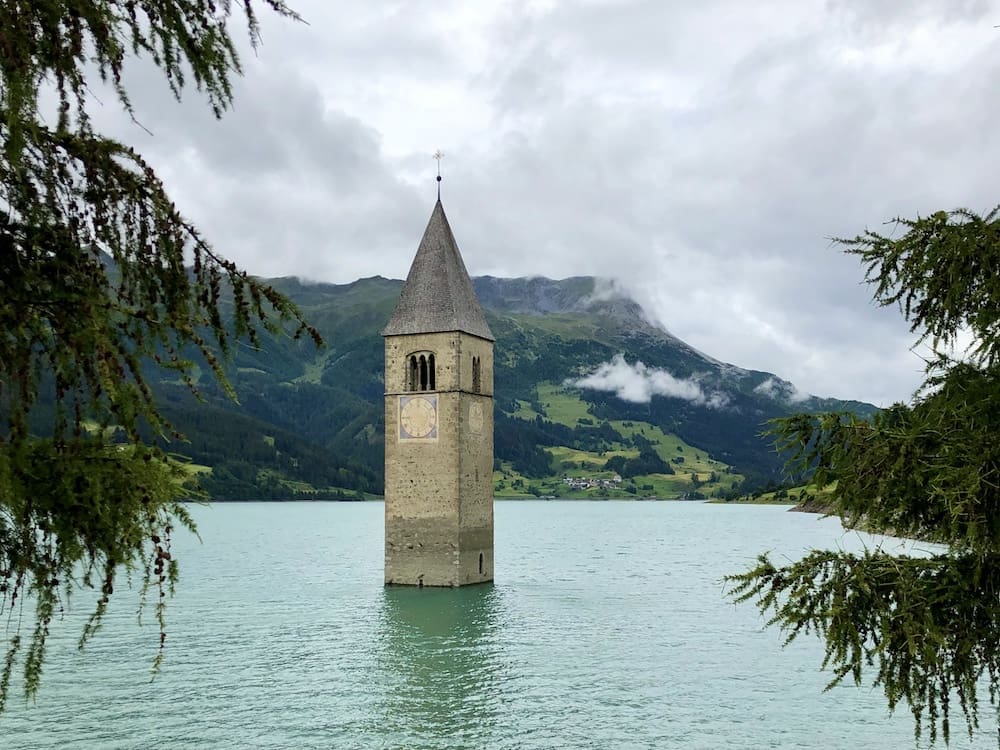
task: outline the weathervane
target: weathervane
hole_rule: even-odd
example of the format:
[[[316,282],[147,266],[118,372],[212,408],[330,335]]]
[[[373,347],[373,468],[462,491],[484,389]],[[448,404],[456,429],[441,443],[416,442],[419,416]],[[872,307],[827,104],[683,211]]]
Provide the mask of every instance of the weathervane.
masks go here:
[[[440,184],[442,179],[440,169],[441,159],[445,156],[438,148],[433,155],[433,157],[437,162],[437,175],[436,180],[438,184],[438,199],[440,199]]]

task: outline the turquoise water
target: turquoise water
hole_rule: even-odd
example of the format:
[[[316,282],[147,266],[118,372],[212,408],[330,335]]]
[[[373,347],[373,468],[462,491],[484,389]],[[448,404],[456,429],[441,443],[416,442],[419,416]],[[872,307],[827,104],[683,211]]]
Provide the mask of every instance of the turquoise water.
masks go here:
[[[157,680],[149,682],[149,667],[159,635],[155,625],[135,626],[134,599],[121,590],[105,628],[83,653],[74,650],[85,602],[56,626],[41,692],[33,705],[15,697],[0,721],[0,748],[914,748],[909,712],[888,717],[880,691],[849,686],[822,693],[829,676],[819,672],[821,644],[807,639],[782,649],[778,632],[764,629],[754,607],[727,602],[721,577],[746,568],[760,551],[771,550],[776,559],[799,556],[810,547],[855,548],[881,540],[843,531],[836,521],[765,506],[739,507],[686,503],[497,502],[496,511],[496,585],[453,590],[382,588],[382,504],[228,504],[195,508],[203,543],[187,537],[174,541],[182,566],[182,583],[170,609],[167,660]],[[985,731],[971,743],[960,733],[952,747],[996,747],[995,735]]]

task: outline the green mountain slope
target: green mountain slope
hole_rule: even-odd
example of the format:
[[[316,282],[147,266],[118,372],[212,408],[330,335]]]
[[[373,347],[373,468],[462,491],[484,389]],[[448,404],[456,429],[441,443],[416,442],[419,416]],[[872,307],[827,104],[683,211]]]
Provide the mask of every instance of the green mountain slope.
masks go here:
[[[770,373],[750,371],[716,361],[648,322],[637,303],[621,296],[595,295],[595,279],[580,276],[563,280],[480,278],[473,280],[496,340],[496,477],[498,494],[682,496],[688,497],[729,491],[745,479],[749,489],[780,479],[780,462],[759,434],[765,420],[795,411],[840,408],[869,413],[871,405],[798,396],[793,387]],[[213,470],[204,483],[214,496],[232,498],[328,496],[382,493],[383,343],[380,333],[395,305],[403,282],[376,277],[342,285],[304,283],[290,277],[270,282],[295,301],[324,336],[328,346],[318,352],[310,343],[265,336],[260,351],[240,346],[228,367],[241,404],[233,405],[207,377],[201,380],[204,402],[195,402],[179,384],[162,381],[158,387],[171,417],[190,442],[173,442],[169,449]],[[567,481],[575,479],[595,482],[589,489],[573,489]],[[579,382],[591,375],[591,388]]]

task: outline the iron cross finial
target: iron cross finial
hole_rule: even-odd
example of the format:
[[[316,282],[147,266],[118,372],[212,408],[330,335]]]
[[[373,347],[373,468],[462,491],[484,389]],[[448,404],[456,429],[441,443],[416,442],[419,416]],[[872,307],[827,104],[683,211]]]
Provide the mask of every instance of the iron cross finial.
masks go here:
[[[433,157],[437,162],[437,175],[436,180],[438,184],[438,199],[440,199],[440,185],[442,178],[440,169],[441,159],[445,156],[438,148],[433,155]]]

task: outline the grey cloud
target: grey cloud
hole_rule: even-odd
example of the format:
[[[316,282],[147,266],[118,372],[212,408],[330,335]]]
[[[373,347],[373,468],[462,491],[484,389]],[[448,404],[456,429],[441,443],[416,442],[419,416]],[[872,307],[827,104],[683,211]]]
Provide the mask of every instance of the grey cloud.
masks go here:
[[[790,382],[772,376],[768,378],[755,387],[754,391],[774,400],[790,403],[798,403],[807,400],[810,395],[800,390]]]
[[[156,136],[108,117],[162,171],[183,209],[205,227],[219,249],[259,275],[296,274],[329,281],[405,273],[434,200],[432,150],[446,151],[443,197],[467,265],[473,274],[569,276],[587,274],[613,278],[669,331],[722,361],[776,373],[813,393],[887,403],[911,394],[923,365],[908,349],[913,339],[897,311],[874,308],[859,265],[830,244],[830,237],[851,236],[891,218],[958,206],[987,211],[1000,197],[996,132],[997,42],[983,42],[984,3],[905,3],[861,0],[679,3],[642,0],[612,3],[327,3],[296,1],[309,26],[264,17],[264,43],[258,57],[245,52],[247,78],[239,83],[235,109],[218,124],[192,91],[180,106],[139,65],[132,72],[140,118]],[[937,34],[925,52],[926,28]]]
[[[262,276],[298,275],[309,278],[346,280],[380,272],[387,275],[404,275],[431,205],[398,176],[390,160],[382,154],[379,134],[374,128],[349,114],[324,107],[316,85],[293,69],[280,65],[256,69],[251,77],[237,80],[234,109],[217,121],[204,102],[196,96],[187,96],[179,103],[149,93],[152,87],[142,86],[143,77],[156,78],[155,70],[133,70],[139,95],[134,98],[138,121],[156,123],[152,135],[128,122],[118,122],[118,136],[136,144],[163,177],[182,211],[196,222],[216,249]]]
[[[622,400],[637,403],[648,403],[654,395],[676,398],[712,408],[723,408],[730,402],[727,395],[718,391],[706,393],[695,378],[678,379],[665,370],[647,367],[641,360],[630,365],[620,353],[610,361],[599,365],[593,373],[583,377],[565,381],[567,385],[579,388],[611,392]]]
[[[993,171],[974,168],[998,148],[987,121],[995,107],[986,89],[996,75],[970,76],[948,70],[875,69],[838,63],[837,49],[858,40],[833,38],[825,23],[815,22],[797,34],[773,34],[757,44],[741,38],[737,63],[704,72],[698,99],[680,111],[672,102],[638,98],[623,106],[571,95],[568,83],[545,117],[531,110],[531,130],[503,142],[488,177],[503,196],[497,203],[523,219],[516,230],[482,236],[482,243],[508,241],[504,259],[510,268],[526,263],[555,276],[572,261],[572,270],[615,275],[642,296],[664,325],[702,350],[743,365],[781,372],[808,383],[812,391],[847,397],[860,395],[852,362],[874,361],[872,376],[866,379],[863,396],[883,403],[907,395],[919,377],[919,362],[907,351],[912,339],[896,312],[873,310],[858,264],[830,245],[830,236],[850,236],[892,217],[963,203],[988,209],[999,183]],[[598,49],[615,36],[604,26],[577,29],[579,48]],[[663,29],[635,22],[631,47],[641,50]],[[625,48],[621,57],[597,54],[596,68],[635,64]],[[996,66],[985,50],[960,68],[988,72]],[[514,77],[503,94],[504,103],[517,102]],[[662,42],[668,58],[673,35]]]
[[[848,25],[855,33],[881,35],[901,27],[911,27],[916,23],[929,23],[984,22],[990,18],[991,11],[995,13],[995,6],[987,0],[913,0],[903,3],[892,0],[826,0],[831,15]]]

